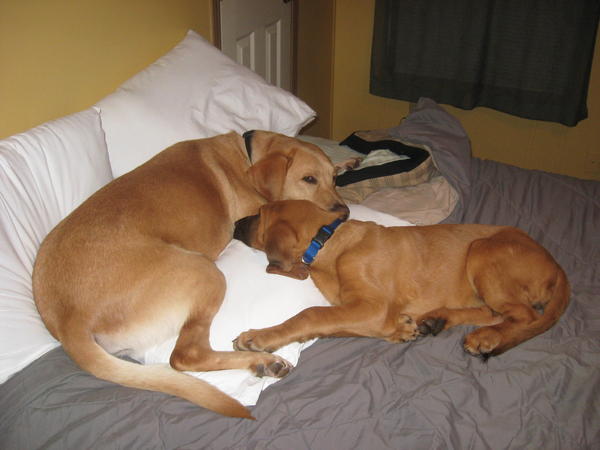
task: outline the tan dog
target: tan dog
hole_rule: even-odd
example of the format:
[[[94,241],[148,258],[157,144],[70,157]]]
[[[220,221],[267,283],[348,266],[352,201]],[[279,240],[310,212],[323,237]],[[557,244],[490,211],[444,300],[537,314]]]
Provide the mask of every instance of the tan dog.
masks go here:
[[[239,350],[272,351],[291,342],[326,336],[364,336],[381,338],[393,342],[409,341],[421,334],[434,334],[456,325],[471,324],[482,326],[466,336],[464,347],[467,352],[484,357],[497,355],[550,328],[559,318],[568,304],[569,285],[564,272],[547,251],[522,231],[511,227],[475,225],[444,225],[405,227],[384,227],[371,222],[350,221],[340,224],[316,255],[310,267],[300,261],[313,256],[306,249],[320,246],[311,242],[321,227],[333,223],[328,232],[318,234],[328,236],[340,214],[324,211],[309,201],[282,201],[261,206],[259,215],[244,219],[237,223],[235,237],[267,253],[269,264],[267,271],[302,279],[309,275],[333,307],[308,308],[280,325],[269,328],[243,332],[234,343]]]
[[[257,375],[284,376],[289,369],[289,362],[268,353],[215,352],[209,346],[209,327],[224,297],[226,282],[213,262],[231,239],[235,221],[257,211],[267,200],[308,198],[326,209],[347,212],[347,208],[334,189],[335,170],[329,159],[314,145],[272,133],[257,131],[240,136],[234,133],[207,139],[181,142],[165,150],[141,166],[106,185],[83,203],[52,230],[41,245],[34,268],[33,287],[36,305],[48,329],[80,367],[100,378],[128,386],[173,394],[225,415],[252,418],[246,408],[210,385],[178,371],[202,371],[239,368],[252,370]],[[170,359],[171,366],[145,366],[125,361],[110,354],[139,356],[147,349],[177,335],[177,341]]]

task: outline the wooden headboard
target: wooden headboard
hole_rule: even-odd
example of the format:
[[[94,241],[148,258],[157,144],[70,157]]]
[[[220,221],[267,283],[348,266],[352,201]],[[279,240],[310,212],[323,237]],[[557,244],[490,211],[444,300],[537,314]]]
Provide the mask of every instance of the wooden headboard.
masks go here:
[[[213,0],[33,0],[23,1],[9,0],[0,2],[0,139],[25,130],[39,124],[89,107],[111,92],[123,82],[165,53],[184,37],[188,29],[193,29],[211,41],[213,34]]]

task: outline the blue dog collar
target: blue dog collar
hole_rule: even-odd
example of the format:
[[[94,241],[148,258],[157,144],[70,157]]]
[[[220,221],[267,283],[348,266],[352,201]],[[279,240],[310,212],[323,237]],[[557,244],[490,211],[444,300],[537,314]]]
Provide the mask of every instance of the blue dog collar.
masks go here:
[[[341,219],[336,219],[335,221],[328,225],[321,227],[315,236],[312,240],[308,248],[302,257],[302,262],[307,265],[311,264],[316,256],[319,250],[324,246],[325,242],[329,239],[336,229],[344,221]]]

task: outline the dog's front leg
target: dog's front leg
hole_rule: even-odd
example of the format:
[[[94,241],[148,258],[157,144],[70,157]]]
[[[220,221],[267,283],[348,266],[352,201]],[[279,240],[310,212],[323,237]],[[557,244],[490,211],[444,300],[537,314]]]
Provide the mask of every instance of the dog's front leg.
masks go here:
[[[416,327],[416,323],[404,315],[391,315],[387,308],[381,304],[362,301],[358,301],[338,306],[324,307],[312,307],[303,311],[279,325],[259,330],[250,330],[243,333],[234,340],[234,347],[239,350],[262,351],[272,352],[283,346],[293,342],[302,342],[319,337],[342,337],[355,336],[374,337],[397,341],[414,339],[418,334]]]

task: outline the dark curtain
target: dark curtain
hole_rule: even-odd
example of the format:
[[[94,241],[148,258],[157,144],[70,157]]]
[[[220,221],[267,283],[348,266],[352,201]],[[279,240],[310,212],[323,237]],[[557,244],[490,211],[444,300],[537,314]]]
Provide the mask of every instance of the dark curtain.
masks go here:
[[[423,96],[464,109],[484,106],[526,118],[558,122],[572,127],[587,116],[587,92],[600,9],[600,0],[376,0],[372,52],[370,92],[376,95],[415,102]]]

